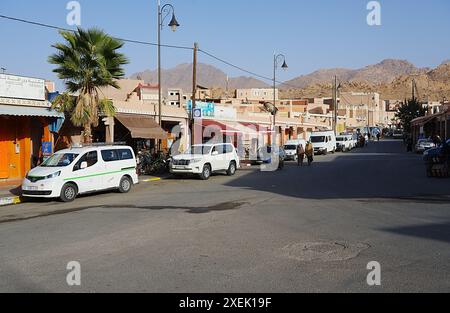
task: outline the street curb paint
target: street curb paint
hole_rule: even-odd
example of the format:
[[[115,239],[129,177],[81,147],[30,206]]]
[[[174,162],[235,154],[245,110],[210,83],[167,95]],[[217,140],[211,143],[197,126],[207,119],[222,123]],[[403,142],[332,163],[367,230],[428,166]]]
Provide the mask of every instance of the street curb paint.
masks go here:
[[[16,196],[17,197],[8,197],[0,198],[0,207],[4,206],[13,205],[19,204],[23,202],[22,201],[21,198]]]
[[[141,181],[144,182],[154,182],[162,180],[161,178],[157,177],[149,179],[148,179]]]

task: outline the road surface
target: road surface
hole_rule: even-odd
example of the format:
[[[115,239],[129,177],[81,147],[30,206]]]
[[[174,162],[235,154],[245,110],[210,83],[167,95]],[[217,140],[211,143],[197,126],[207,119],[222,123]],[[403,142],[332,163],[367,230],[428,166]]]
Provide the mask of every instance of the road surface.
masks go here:
[[[291,163],[280,172],[261,172],[256,169],[239,171],[235,178],[217,174],[208,181],[194,179],[170,180],[138,185],[130,194],[105,193],[81,198],[70,204],[45,201],[21,204],[23,212],[45,208],[62,210],[58,214],[0,224],[0,292],[313,292],[450,292],[450,179],[427,179],[420,155],[406,154],[402,142],[388,140],[348,153],[317,157],[313,166],[300,168]],[[81,286],[69,287],[66,280],[68,274],[67,265],[71,260],[81,264]],[[370,287],[367,283],[368,265],[373,260],[381,265],[381,286]]]

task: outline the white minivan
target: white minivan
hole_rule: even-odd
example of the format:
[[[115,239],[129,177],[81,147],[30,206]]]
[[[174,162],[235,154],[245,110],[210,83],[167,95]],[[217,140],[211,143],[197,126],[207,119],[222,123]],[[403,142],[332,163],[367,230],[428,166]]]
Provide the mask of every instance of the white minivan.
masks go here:
[[[318,132],[313,132],[311,135],[310,140],[313,146],[315,155],[316,154],[323,154],[325,155],[329,153],[335,153],[336,149],[336,137],[334,131],[320,131]]]
[[[104,146],[75,147],[57,152],[39,166],[31,170],[24,179],[22,185],[22,194],[24,197],[41,198],[59,198],[64,202],[69,202],[74,200],[80,194],[89,193],[112,189],[116,189],[123,193],[129,192],[134,184],[138,184],[138,177],[136,169],[137,162],[132,148],[125,146]]]
[[[290,140],[285,143],[284,148],[284,149],[286,153],[286,159],[284,160],[290,160],[297,161],[297,147],[301,145],[302,145],[305,150],[306,148],[306,140],[302,139],[297,139],[295,140]]]

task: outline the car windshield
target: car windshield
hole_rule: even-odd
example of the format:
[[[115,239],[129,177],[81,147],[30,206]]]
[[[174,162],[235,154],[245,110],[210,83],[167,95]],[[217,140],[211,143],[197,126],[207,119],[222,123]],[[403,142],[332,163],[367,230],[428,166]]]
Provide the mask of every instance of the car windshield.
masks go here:
[[[68,166],[74,162],[74,161],[78,156],[78,154],[70,153],[61,154],[63,153],[59,154],[55,154],[49,158],[39,166],[44,167],[64,167]]]
[[[285,150],[295,150],[298,148],[294,145],[286,145],[284,146]]]
[[[325,136],[314,136],[316,137],[311,137],[311,142],[314,143],[321,143],[325,142]]]
[[[341,142],[345,141],[344,137],[338,137],[337,136],[336,141]]]
[[[210,146],[192,146],[190,149],[185,152],[185,154],[192,154],[197,155],[201,154],[202,155],[206,155],[210,153],[212,147]]]

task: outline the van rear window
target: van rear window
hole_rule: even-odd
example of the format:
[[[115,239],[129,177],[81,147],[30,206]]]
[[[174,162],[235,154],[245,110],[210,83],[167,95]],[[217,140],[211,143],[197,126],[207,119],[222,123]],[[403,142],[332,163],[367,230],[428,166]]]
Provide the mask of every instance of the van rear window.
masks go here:
[[[102,150],[101,153],[102,157],[105,162],[110,162],[117,161],[119,160],[119,156],[117,150]]]
[[[102,157],[105,162],[111,162],[123,160],[131,160],[134,158],[131,150],[129,149],[111,149],[107,150],[102,150],[101,155],[102,153]]]
[[[131,151],[132,150],[126,149],[119,149],[118,152],[120,160],[129,160],[133,159],[133,155]]]

